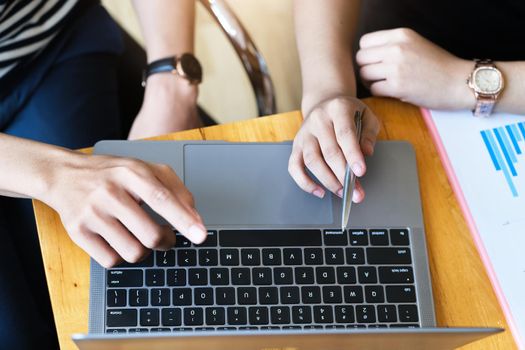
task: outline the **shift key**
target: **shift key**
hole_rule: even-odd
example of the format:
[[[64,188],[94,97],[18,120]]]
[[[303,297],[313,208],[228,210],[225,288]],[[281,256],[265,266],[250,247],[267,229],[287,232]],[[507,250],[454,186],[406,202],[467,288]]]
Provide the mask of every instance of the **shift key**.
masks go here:
[[[411,257],[411,253],[409,248],[366,248],[367,258],[367,262],[370,264],[408,264],[412,263]]]
[[[108,287],[143,287],[143,271],[139,269],[122,269],[120,270],[107,270],[107,283]]]

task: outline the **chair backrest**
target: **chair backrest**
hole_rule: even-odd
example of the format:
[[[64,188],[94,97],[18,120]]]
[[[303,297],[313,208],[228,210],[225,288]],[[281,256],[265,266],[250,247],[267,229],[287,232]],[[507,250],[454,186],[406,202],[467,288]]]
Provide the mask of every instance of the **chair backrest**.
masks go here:
[[[273,82],[270,76],[266,62],[262,55],[258,50],[250,36],[237,17],[224,0],[200,0],[201,3],[220,26],[222,30],[226,35],[233,46],[240,59],[249,78],[256,97],[257,107],[259,116],[274,114],[277,112]]]

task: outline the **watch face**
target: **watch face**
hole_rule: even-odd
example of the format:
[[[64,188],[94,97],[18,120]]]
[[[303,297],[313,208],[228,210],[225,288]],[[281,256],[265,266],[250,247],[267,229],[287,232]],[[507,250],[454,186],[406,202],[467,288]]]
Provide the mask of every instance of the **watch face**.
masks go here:
[[[202,70],[201,66],[199,62],[193,55],[189,54],[183,54],[180,58],[180,64],[185,76],[186,76],[192,80],[199,82],[202,80]]]
[[[500,91],[502,87],[502,80],[501,73],[497,69],[490,67],[481,67],[476,69],[474,73],[474,84],[476,89],[479,93],[488,94],[494,94]]]

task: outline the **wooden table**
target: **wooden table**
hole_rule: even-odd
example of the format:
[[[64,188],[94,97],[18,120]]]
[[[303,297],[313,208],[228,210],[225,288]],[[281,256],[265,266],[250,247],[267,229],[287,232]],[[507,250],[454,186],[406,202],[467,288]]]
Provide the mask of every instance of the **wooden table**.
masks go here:
[[[365,101],[380,118],[382,127],[379,138],[385,140],[407,140],[415,147],[420,179],[420,187],[422,199],[437,320],[439,326],[476,326],[499,327],[507,329],[507,325],[457,202],[418,108],[395,100],[374,98]],[[77,349],[70,338],[73,333],[87,332],[89,289],[89,257],[69,239],[57,214],[41,202],[34,202],[40,241],[61,349]],[[300,112],[291,112],[278,115],[205,128],[181,132],[157,138],[167,140],[218,140],[250,142],[255,141],[275,141],[292,140],[301,123]],[[516,349],[510,331],[506,331],[465,347],[464,349]]]

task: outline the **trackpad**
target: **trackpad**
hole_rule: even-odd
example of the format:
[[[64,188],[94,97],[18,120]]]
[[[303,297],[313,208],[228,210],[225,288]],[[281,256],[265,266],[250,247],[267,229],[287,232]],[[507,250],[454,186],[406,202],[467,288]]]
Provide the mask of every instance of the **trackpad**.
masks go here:
[[[184,145],[184,183],[193,194],[197,207],[207,225],[328,225],[333,223],[332,204],[331,195],[327,194],[324,199],[319,199],[302,191],[289,176],[287,169],[289,155],[291,151],[291,144],[219,144],[207,145]]]

